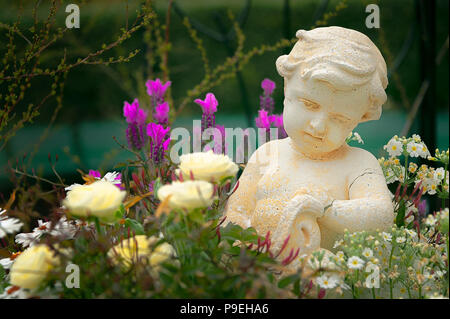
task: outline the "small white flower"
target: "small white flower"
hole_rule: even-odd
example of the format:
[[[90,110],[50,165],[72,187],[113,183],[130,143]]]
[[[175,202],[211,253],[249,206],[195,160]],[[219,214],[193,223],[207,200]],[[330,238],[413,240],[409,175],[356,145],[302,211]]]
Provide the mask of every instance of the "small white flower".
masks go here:
[[[414,221],[414,215],[409,215],[411,216],[408,216],[405,220],[406,223],[408,224]]]
[[[384,146],[384,149],[388,152],[391,157],[396,157],[402,154],[403,150],[403,146],[402,143],[394,138],[392,138],[388,143],[388,144]]]
[[[355,132],[353,134],[356,141],[361,144],[364,144],[364,142],[361,137],[359,133]]]
[[[317,278],[317,283],[321,288],[326,289],[330,289],[334,288],[338,285],[340,280],[339,280],[338,276],[334,275],[328,276],[330,275],[325,274]]]
[[[10,269],[11,265],[12,267],[13,261],[13,260],[9,258],[2,258],[4,259],[0,259],[0,264],[3,268],[4,269]]]
[[[406,238],[404,237],[398,237],[397,239],[396,237],[396,242],[400,244],[405,243],[406,242]]]
[[[342,245],[344,241],[342,239],[337,241],[336,241],[333,246],[333,250],[334,249]]]
[[[407,229],[405,231],[411,238],[415,238],[417,237],[417,233],[413,230]]]
[[[28,294],[27,291],[21,288],[19,288],[15,286],[7,286],[2,294],[0,294],[0,299],[26,299],[28,298]]]
[[[382,236],[384,240],[390,242],[392,239],[392,235],[388,233],[384,232],[382,232]]]
[[[437,168],[434,172],[434,179],[439,180],[443,180],[445,175],[445,171],[444,168],[441,167]]]
[[[22,245],[25,248],[29,246],[30,247],[39,242],[40,238],[45,234],[49,234],[57,237],[61,237],[61,240],[72,239],[75,235],[78,229],[79,228],[68,221],[64,215],[52,228],[51,222],[43,222],[42,220],[38,220],[38,227],[34,228],[32,233],[23,233],[17,234],[15,238],[15,242]]]
[[[361,269],[364,265],[365,262],[360,258],[356,256],[353,256],[348,259],[347,264],[348,268],[353,269]]]
[[[369,258],[373,256],[373,251],[369,248],[365,248],[362,253],[363,256],[367,258]]]
[[[434,226],[436,224],[436,220],[434,216],[430,214],[430,216],[429,214],[425,220],[425,224],[429,226]]]
[[[409,142],[407,145],[407,151],[411,157],[419,157],[422,148],[421,144],[419,144],[415,142]]]
[[[9,218],[8,216],[4,215],[6,212],[6,210],[2,210],[0,207],[0,238],[4,238],[7,234],[11,234],[19,231],[23,224],[19,219],[15,218]]]
[[[418,145],[420,145],[419,150],[419,156],[421,156],[423,158],[427,158],[431,155],[428,149],[424,143],[423,142]]]

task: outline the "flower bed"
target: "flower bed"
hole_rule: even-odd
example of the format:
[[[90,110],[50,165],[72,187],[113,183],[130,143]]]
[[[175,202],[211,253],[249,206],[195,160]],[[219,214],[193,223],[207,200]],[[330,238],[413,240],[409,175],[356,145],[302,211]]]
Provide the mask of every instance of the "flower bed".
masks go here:
[[[124,104],[124,114],[128,127],[126,131],[128,146],[119,145],[131,153],[133,158],[115,167],[122,172],[109,172],[104,175],[94,170],[81,174],[85,184],[54,184],[55,199],[49,200],[53,212],[45,219],[40,219],[32,232],[19,233],[28,221],[19,219],[21,204],[34,186],[23,186],[13,193],[0,214],[0,237],[8,256],[0,260],[0,298],[48,297],[69,298],[285,298],[448,298],[448,207],[448,170],[449,152],[436,150],[433,157],[418,135],[407,138],[394,137],[384,146],[390,157],[379,160],[388,184],[393,184],[395,191],[392,197],[396,214],[392,229],[372,232],[345,233],[334,245],[334,255],[318,251],[307,257],[294,248],[279,257],[288,244],[289,236],[279,252],[273,250],[270,233],[258,235],[253,228],[243,228],[227,221],[222,215],[228,198],[240,186],[236,179],[240,167],[224,154],[228,145],[216,144],[215,134],[225,135],[224,128],[215,123],[218,101],[211,92],[203,99],[194,100],[203,110],[201,132],[213,128],[212,140],[201,144],[203,151],[182,155],[176,165],[170,158],[169,104],[164,100],[165,90],[171,85],[157,80],[146,83],[154,122],[147,123],[148,113],[137,100]],[[277,139],[286,137],[281,116],[271,113],[273,82],[265,79],[262,84],[261,109],[255,123],[267,136],[271,127],[279,128]],[[441,209],[425,216],[424,195],[441,198]],[[416,163],[420,157],[443,167],[420,166]],[[346,141],[364,143],[358,133],[352,133]],[[294,270],[288,267],[295,261],[303,266]]]

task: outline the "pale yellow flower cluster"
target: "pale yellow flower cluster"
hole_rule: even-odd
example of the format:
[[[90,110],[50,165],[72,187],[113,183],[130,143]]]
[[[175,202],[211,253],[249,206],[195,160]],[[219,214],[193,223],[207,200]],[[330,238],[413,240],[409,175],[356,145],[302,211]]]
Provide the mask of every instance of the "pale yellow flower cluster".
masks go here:
[[[63,204],[73,216],[84,217],[93,216],[97,217],[104,222],[112,222],[114,219],[114,214],[119,208],[126,195],[126,191],[121,191],[117,186],[107,181],[100,180],[91,184],[85,185],[75,185],[68,192]]]
[[[162,263],[175,257],[176,254],[174,248],[166,242],[156,245],[159,239],[153,236],[149,237],[143,235],[139,235],[124,240],[109,250],[108,256],[114,264],[119,265],[125,269],[129,269],[134,264],[138,262],[150,266],[153,271],[158,271],[161,264]]]
[[[36,289],[53,269],[60,264],[60,260],[48,246],[43,244],[38,244],[27,249],[16,258],[10,270],[10,281],[11,285],[18,286],[21,288],[32,289]]]
[[[220,181],[225,178],[230,177],[234,177],[238,171],[238,166],[226,155],[213,153],[211,150],[207,152],[199,152],[187,154],[180,156],[180,163],[177,172],[183,174],[183,179],[189,179],[192,173],[194,180],[202,180],[215,183]]]
[[[167,197],[169,206],[173,209],[181,209],[192,210],[198,208],[202,208],[209,207],[214,200],[214,187],[212,183],[219,183],[229,177],[234,177],[238,171],[238,167],[228,156],[221,154],[216,154],[211,151],[206,152],[200,152],[188,154],[180,156],[180,163],[176,173],[186,181],[181,182],[177,181],[163,186],[159,189],[157,194],[159,199],[163,202]]]

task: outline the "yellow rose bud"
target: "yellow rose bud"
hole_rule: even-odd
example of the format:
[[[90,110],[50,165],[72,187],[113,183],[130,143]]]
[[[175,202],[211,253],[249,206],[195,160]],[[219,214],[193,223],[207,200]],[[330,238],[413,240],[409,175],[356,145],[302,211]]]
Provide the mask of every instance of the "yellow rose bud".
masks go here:
[[[59,258],[56,257],[51,249],[46,245],[40,244],[31,247],[27,249],[16,258],[10,270],[10,281],[11,285],[18,286],[22,288],[31,289],[38,288],[41,283],[47,276],[50,271],[60,263]]]
[[[105,222],[113,221],[114,217],[114,213],[118,210],[123,200],[126,195],[126,191],[122,191],[116,186],[109,182],[100,180],[88,185],[76,185],[68,192],[66,197],[63,202],[63,204],[69,211],[72,214],[80,217],[95,216]]]
[[[214,200],[213,195],[214,188],[211,183],[204,181],[187,181],[183,182],[173,182],[170,184],[162,186],[157,192],[158,198],[162,201],[170,195],[169,206],[173,209],[184,209],[191,210],[197,208],[204,208],[210,206]]]
[[[238,171],[238,166],[227,156],[223,154],[216,154],[211,150],[207,152],[199,152],[181,155],[180,160],[179,168],[177,171],[179,175],[180,171],[185,179],[189,179],[191,175],[191,171],[195,180],[202,180],[210,182],[218,182],[222,179],[228,177],[234,177]]]

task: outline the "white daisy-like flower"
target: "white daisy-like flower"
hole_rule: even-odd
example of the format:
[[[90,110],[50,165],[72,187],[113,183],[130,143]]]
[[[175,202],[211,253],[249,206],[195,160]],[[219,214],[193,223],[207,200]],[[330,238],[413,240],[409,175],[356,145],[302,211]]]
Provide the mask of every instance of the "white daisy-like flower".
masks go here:
[[[384,146],[384,149],[388,152],[391,157],[396,157],[401,155],[403,151],[403,147],[402,143],[394,138],[392,138],[388,143],[388,144]]]
[[[363,256],[367,258],[369,258],[373,256],[373,252],[372,249],[368,248],[365,248],[362,253]]]
[[[348,259],[347,264],[348,268],[353,269],[361,269],[364,265],[365,262],[360,258],[357,256],[353,256]]]
[[[0,207],[0,238],[4,238],[7,234],[11,234],[19,231],[23,225],[23,224],[19,219],[15,218],[10,218],[5,214],[7,210],[2,210]]]
[[[404,243],[406,242],[406,238],[402,236],[403,237],[400,237],[396,238],[396,242],[400,244]]]
[[[326,289],[330,289],[334,288],[338,285],[340,281],[338,276],[334,275],[330,275],[324,274],[323,275],[317,278],[316,281],[316,282],[321,288]]]
[[[3,268],[4,269],[10,269],[11,265],[12,267],[13,261],[11,258],[2,258],[4,259],[0,259],[0,264]]]
[[[7,286],[2,294],[0,294],[0,299],[27,299],[29,296],[28,292],[25,290],[16,286]]]
[[[421,151],[420,151],[422,147],[421,144],[419,144],[415,142],[409,142],[406,147],[407,151],[411,157],[419,157]]]
[[[445,271],[437,270],[436,269],[435,274],[438,278],[443,278],[445,274]]]
[[[59,237],[63,240],[68,239],[72,239],[75,235],[78,229],[79,228],[68,221],[64,215],[52,228],[51,222],[45,222],[41,220],[38,220],[38,227],[34,228],[32,233],[25,233],[17,234],[15,238],[15,242],[22,245],[25,248],[29,246],[30,247],[39,242],[40,238],[45,234],[49,234],[52,236]]]
[[[382,232],[382,234],[381,234],[383,239],[386,241],[390,242],[392,239],[392,235],[388,233],[384,232]]]

